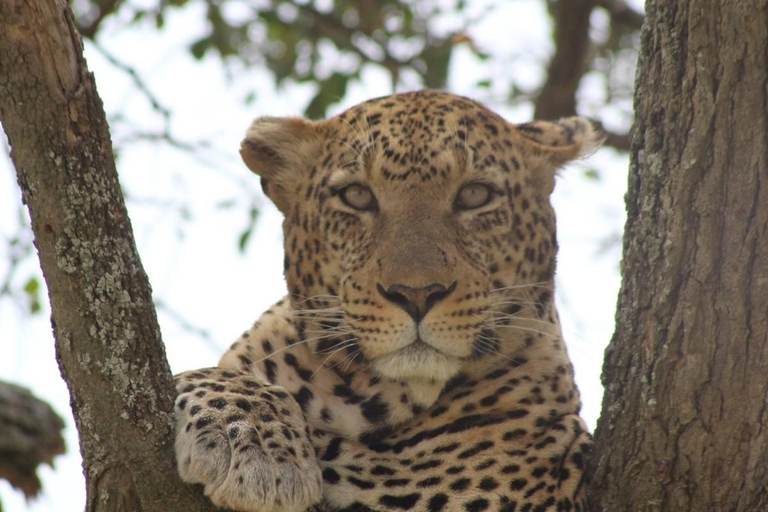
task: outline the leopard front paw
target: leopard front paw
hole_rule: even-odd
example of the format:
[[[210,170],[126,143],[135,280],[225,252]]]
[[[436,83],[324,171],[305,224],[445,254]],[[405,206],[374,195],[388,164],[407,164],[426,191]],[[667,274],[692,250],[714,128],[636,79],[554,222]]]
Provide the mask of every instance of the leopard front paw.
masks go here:
[[[179,471],[184,482],[204,484],[206,493],[216,506],[247,512],[302,512],[321,500],[322,480],[301,408],[283,388],[261,384],[248,375],[216,369],[208,369],[182,374],[176,377],[178,395],[175,409],[177,430],[175,447]]]

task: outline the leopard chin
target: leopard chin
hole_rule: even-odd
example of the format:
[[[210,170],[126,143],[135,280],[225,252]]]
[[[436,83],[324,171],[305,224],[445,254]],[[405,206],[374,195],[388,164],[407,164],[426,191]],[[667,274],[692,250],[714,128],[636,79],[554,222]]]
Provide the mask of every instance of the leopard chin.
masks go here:
[[[375,359],[372,363],[374,370],[384,377],[399,381],[420,380],[439,382],[446,382],[459,373],[461,369],[461,359],[443,354],[419,339],[410,345],[397,351]]]

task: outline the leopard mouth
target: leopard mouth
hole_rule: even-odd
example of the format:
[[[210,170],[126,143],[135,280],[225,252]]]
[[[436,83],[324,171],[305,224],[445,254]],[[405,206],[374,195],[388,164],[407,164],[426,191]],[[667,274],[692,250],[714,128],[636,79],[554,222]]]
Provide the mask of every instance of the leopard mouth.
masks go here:
[[[418,334],[414,341],[408,345],[399,349],[392,354],[402,358],[413,358],[415,359],[433,357],[443,357],[447,359],[452,359],[455,357],[446,353],[440,349],[425,341]]]
[[[432,351],[442,353],[440,350],[434,347],[426,342],[418,335],[413,343],[404,348],[400,349],[400,352],[407,351],[411,353],[419,353],[425,351]]]
[[[459,359],[445,354],[443,352],[417,337],[411,344],[396,351],[378,358],[372,362],[374,369],[383,376],[397,380],[422,379],[440,381],[446,381],[459,372],[461,363]]]

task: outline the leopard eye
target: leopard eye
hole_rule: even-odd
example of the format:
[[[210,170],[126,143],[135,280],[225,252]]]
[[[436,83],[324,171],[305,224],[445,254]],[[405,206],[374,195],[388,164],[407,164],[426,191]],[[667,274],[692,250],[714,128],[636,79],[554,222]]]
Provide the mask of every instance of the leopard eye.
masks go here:
[[[459,192],[456,198],[456,206],[460,209],[474,209],[485,205],[491,200],[493,193],[490,187],[481,183],[470,183],[462,188]]]
[[[353,184],[346,187],[340,191],[340,196],[343,202],[352,208],[359,210],[369,210],[375,207],[375,199],[369,188],[359,184]]]

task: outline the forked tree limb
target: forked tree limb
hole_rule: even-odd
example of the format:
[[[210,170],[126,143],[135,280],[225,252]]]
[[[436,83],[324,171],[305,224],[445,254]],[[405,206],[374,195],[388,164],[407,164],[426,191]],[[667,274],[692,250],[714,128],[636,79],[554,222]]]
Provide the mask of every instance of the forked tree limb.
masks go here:
[[[139,259],[117,177],[105,113],[82,55],[83,47],[66,0],[4,0],[0,5],[0,120],[8,137],[23,199],[29,209],[40,261],[48,287],[58,363],[71,393],[71,401],[79,433],[87,484],[87,511],[206,511],[214,509],[198,489],[183,484],[177,476],[173,452],[172,379],[165,355],[147,278]]]
[[[640,31],[645,20],[644,13],[634,10],[625,0],[597,0],[596,5],[605,9],[609,14],[612,23],[620,25],[630,29]]]
[[[552,120],[576,115],[577,100],[576,95],[581,79],[588,67],[588,56],[590,49],[589,31],[590,27],[590,16],[594,8],[599,5],[608,9],[610,5],[617,10],[621,7],[612,2],[593,0],[561,0],[551,3],[551,14],[554,24],[554,34],[555,50],[548,67],[546,80],[535,101],[534,119]],[[630,138],[628,134],[616,133],[607,131],[605,144],[623,151],[628,151],[630,147]]]
[[[554,2],[551,7],[554,29],[555,51],[547,70],[547,78],[535,102],[534,119],[550,120],[576,115],[576,93],[580,80],[586,69],[588,52],[590,43],[589,38],[590,15],[595,5],[595,0],[570,0]]]

